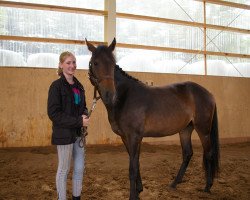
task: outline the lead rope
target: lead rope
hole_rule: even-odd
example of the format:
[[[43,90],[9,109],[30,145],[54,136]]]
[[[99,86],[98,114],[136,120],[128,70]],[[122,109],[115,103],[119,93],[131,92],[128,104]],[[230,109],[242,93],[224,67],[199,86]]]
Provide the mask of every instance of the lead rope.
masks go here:
[[[81,127],[81,138],[79,142],[80,149],[81,148],[83,148],[86,144],[86,136],[88,135],[87,128],[88,127],[83,127],[85,126]],[[96,106],[97,102],[101,97],[99,95],[97,98],[97,90],[95,86],[94,88],[94,95],[91,108],[88,114],[88,118],[90,117],[92,113]]]

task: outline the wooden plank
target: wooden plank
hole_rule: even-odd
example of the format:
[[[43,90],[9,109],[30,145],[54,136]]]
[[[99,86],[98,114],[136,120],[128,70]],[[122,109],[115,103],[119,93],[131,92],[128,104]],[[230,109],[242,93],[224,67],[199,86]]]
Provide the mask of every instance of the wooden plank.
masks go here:
[[[0,35],[0,40],[11,40],[18,41],[35,42],[52,43],[66,44],[81,45],[86,45],[85,39],[81,40],[73,40],[65,39],[47,38],[29,37],[18,36],[14,36]],[[103,45],[103,44],[107,45],[107,43],[105,42],[91,41],[89,41],[95,45]]]
[[[202,54],[211,55],[224,56],[231,57],[246,58],[250,58],[250,55],[246,54],[229,53],[223,52],[217,52],[197,50],[187,49],[178,48],[166,47],[155,46],[137,45],[133,44],[117,43],[116,47],[125,48],[138,49],[153,50],[162,51],[179,52],[183,53]],[[64,44],[85,45],[86,45],[85,40],[68,40],[64,39],[44,38],[29,37],[15,36],[10,36],[0,35],[0,40],[10,40],[19,41],[36,42],[55,43]],[[98,45],[107,45],[107,42],[91,41],[89,41],[93,44],[97,46]]]
[[[248,29],[244,29],[231,27],[227,27],[223,26],[210,24],[206,24],[206,28],[211,29],[219,30],[224,31],[234,32],[239,33],[246,34],[250,34],[250,30]]]
[[[212,4],[216,4],[219,5],[232,7],[237,8],[243,9],[250,10],[250,5],[237,3],[225,1],[219,0],[196,0],[194,1],[204,2]]]
[[[102,16],[107,16],[107,11],[90,9],[80,8],[73,7],[69,7],[53,5],[38,4],[32,3],[17,2],[5,1],[0,1],[0,6],[7,7],[23,8],[28,9],[41,10],[54,11],[71,13],[84,14]]]

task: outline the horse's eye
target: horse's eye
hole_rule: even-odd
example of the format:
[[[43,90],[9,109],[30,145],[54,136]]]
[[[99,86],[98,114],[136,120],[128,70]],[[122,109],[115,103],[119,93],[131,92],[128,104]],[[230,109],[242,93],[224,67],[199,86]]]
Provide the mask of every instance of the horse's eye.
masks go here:
[[[99,64],[96,62],[94,62],[94,65],[97,66]]]

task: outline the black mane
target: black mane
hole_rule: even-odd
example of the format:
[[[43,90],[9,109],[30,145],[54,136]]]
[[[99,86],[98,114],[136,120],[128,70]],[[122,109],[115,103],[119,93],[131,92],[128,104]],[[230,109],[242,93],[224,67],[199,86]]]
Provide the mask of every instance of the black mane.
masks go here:
[[[119,65],[116,65],[115,70],[115,71],[119,71],[122,75],[128,78],[137,82],[140,82],[141,84],[141,81],[134,77],[130,75],[121,68],[120,69]]]

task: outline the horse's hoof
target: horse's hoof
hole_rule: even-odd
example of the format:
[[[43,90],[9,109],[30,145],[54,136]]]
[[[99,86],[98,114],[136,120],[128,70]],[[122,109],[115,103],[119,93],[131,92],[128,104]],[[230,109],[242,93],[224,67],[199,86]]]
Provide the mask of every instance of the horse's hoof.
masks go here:
[[[204,192],[211,194],[210,188],[205,187]]]
[[[143,188],[140,188],[136,191],[140,194],[143,190]]]
[[[171,189],[172,190],[176,190],[176,184],[172,183],[169,185],[170,190]]]
[[[138,193],[139,194],[143,191],[143,187],[142,184],[137,184],[136,189],[136,190]]]
[[[138,196],[134,198],[130,198],[129,200],[140,200],[140,197]]]

